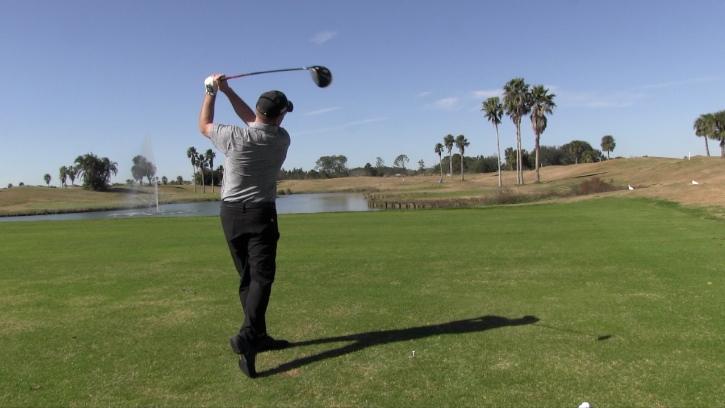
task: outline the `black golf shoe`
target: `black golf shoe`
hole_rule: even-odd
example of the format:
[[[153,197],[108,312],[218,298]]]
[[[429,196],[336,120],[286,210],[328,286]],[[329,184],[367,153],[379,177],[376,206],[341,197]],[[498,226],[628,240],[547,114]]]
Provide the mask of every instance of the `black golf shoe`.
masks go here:
[[[230,337],[230,345],[234,352],[239,355],[239,368],[244,374],[251,378],[257,377],[257,373],[255,367],[256,349],[251,346],[247,340],[247,339],[238,335]]]
[[[281,350],[286,348],[290,345],[289,341],[280,339],[280,340],[275,339],[268,335],[264,335],[257,343],[255,347],[256,351],[260,353],[266,351]]]

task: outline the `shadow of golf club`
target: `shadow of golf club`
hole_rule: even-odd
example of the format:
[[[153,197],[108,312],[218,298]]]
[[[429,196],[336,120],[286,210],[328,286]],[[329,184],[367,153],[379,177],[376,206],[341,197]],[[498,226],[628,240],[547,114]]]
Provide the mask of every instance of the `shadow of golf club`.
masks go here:
[[[549,325],[541,323],[535,323],[536,326],[545,328],[557,331],[572,333],[588,336],[596,336],[596,340],[599,341],[607,340],[613,337],[613,335],[608,333],[606,334],[596,334],[588,332],[584,332],[571,329],[562,328]]]
[[[282,364],[275,368],[258,373],[259,377],[269,376],[286,372],[316,362],[331,358],[338,357],[370,347],[392,343],[406,341],[444,334],[458,334],[479,332],[498,328],[531,324],[538,322],[538,318],[528,315],[518,319],[511,319],[503,317],[486,315],[476,318],[455,321],[441,324],[400,329],[378,331],[324,338],[313,340],[291,343],[289,347],[295,347],[338,342],[353,342],[350,344],[314,355],[301,358]]]

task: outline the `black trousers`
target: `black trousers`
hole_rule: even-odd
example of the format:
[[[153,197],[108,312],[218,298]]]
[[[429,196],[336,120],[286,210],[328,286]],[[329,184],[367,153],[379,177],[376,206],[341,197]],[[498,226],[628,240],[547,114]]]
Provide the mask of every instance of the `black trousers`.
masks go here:
[[[220,216],[223,229],[234,263],[240,277],[239,296],[245,317],[239,333],[243,336],[253,345],[257,343],[260,338],[267,334],[265,317],[271,293],[271,288],[275,278],[277,243],[280,235],[278,230],[276,209],[273,203],[254,203],[248,205],[222,202]]]

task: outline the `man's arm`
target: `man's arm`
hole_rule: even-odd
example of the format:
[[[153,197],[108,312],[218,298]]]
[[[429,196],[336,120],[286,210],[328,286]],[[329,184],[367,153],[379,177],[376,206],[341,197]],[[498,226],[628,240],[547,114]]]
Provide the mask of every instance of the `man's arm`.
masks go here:
[[[211,132],[214,116],[214,108],[216,95],[205,94],[199,120],[199,129],[202,134],[208,138],[211,138]]]
[[[235,112],[243,122],[244,121],[248,126],[256,120],[256,115],[248,105],[229,87],[226,80],[216,80],[220,91],[224,93],[228,98]]]

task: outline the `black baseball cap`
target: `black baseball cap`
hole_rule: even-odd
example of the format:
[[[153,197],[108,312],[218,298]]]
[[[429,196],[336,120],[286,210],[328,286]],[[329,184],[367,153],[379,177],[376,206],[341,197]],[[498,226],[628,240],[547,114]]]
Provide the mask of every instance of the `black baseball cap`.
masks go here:
[[[260,96],[256,105],[257,110],[268,118],[275,118],[286,112],[293,112],[293,106],[292,102],[288,100],[285,94],[279,91],[273,90],[264,93]]]

